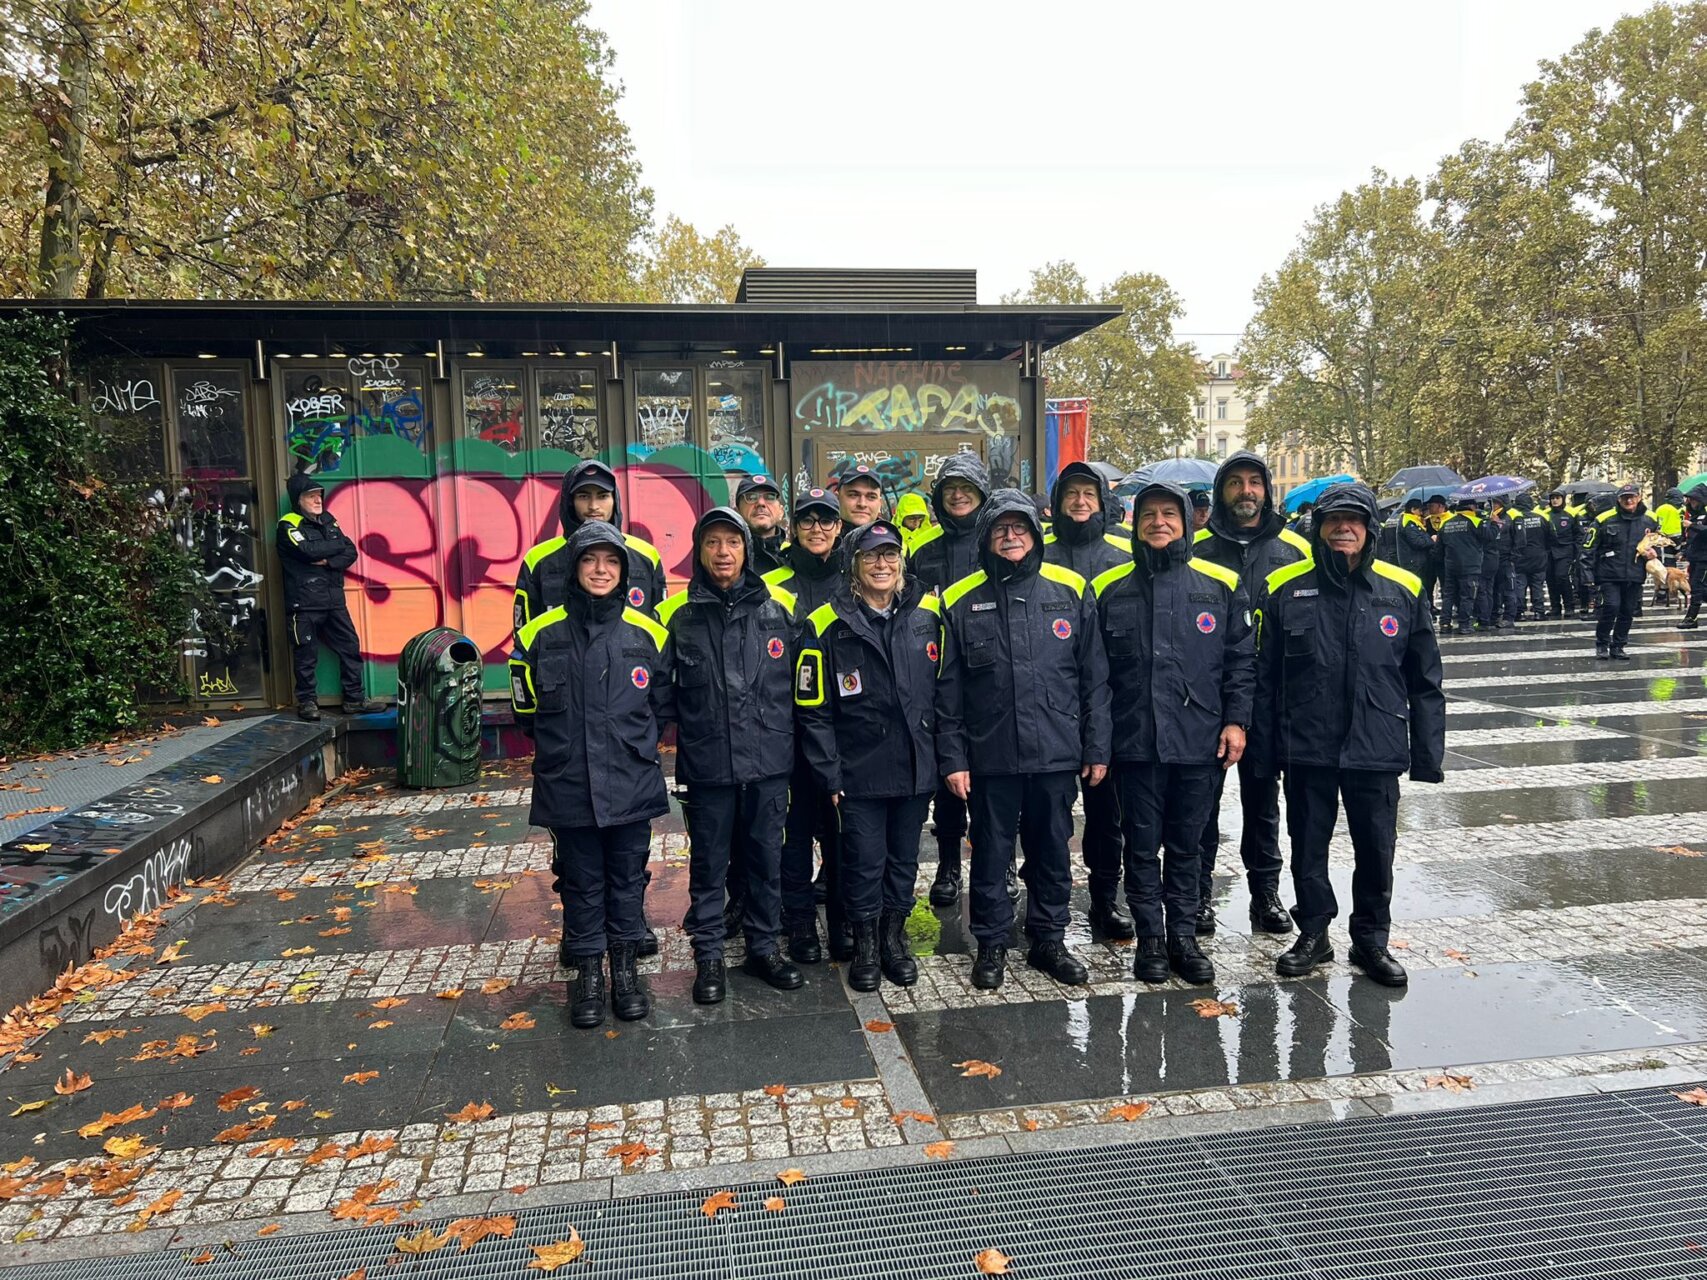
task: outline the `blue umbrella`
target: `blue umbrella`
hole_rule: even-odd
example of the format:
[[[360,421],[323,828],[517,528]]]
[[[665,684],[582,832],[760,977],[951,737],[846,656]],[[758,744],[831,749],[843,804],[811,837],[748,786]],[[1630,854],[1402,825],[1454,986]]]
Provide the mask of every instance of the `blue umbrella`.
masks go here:
[[[1452,493],[1454,498],[1474,498],[1478,499],[1509,495],[1533,488],[1534,482],[1526,478],[1502,475],[1491,475],[1482,477],[1462,485]]]
[[[1196,488],[1213,488],[1218,464],[1207,460],[1194,458],[1163,459],[1143,465],[1125,478],[1118,487],[1120,491],[1133,493],[1144,484],[1154,482],[1172,483],[1189,490]]]
[[[1331,485],[1345,483],[1357,483],[1356,477],[1343,473],[1309,480],[1290,490],[1285,496],[1283,506],[1285,511],[1292,512],[1305,502],[1313,502]]]
[[[1412,490],[1422,486],[1441,486],[1452,487],[1464,484],[1464,477],[1451,468],[1443,465],[1420,465],[1400,469],[1382,486],[1383,490],[1394,489]]]

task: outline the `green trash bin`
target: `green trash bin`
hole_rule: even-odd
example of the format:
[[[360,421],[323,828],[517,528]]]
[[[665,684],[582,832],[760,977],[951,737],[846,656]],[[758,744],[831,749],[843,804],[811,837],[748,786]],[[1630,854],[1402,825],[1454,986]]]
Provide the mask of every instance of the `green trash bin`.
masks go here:
[[[468,637],[451,628],[434,628],[408,640],[399,658],[397,710],[397,768],[399,785],[412,788],[446,787],[471,783],[479,777],[482,663],[479,649]]]

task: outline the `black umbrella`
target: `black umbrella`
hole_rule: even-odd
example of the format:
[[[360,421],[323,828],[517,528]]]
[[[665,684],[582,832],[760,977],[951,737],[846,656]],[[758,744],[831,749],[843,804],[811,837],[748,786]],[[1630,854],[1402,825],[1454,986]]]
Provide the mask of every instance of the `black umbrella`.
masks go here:
[[[1452,468],[1442,465],[1418,465],[1400,469],[1381,487],[1385,489],[1398,488],[1407,490],[1421,486],[1446,485],[1462,485],[1465,479]]]
[[[1616,493],[1617,487],[1607,482],[1590,479],[1583,479],[1564,484],[1559,486],[1564,492],[1574,494],[1582,494],[1588,496],[1601,496]]]

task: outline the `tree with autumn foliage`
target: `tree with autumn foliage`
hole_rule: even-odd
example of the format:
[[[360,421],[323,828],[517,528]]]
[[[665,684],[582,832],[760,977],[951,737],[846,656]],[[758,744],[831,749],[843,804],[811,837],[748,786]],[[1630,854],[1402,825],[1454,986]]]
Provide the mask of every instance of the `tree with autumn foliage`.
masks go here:
[[[1656,495],[1669,488],[1707,435],[1707,120],[1707,3],[1662,4],[1591,33],[1524,87],[1522,112],[1500,142],[1468,141],[1424,183],[1381,175],[1316,210],[1285,262],[1256,288],[1257,309],[1240,346],[1241,363],[1267,399],[1253,415],[1252,439],[1269,445],[1293,431],[1310,447],[1345,456],[1360,475],[1378,482],[1401,464],[1445,461],[1467,474],[1513,471],[1551,484],[1594,471],[1651,475]]]
[[[1183,313],[1182,301],[1163,278],[1152,273],[1125,273],[1094,289],[1071,261],[1055,261],[1033,271],[1027,288],[1003,296],[1004,304],[1114,304],[1122,307],[1124,315],[1047,352],[1044,361],[1050,396],[1091,398],[1092,451],[1096,457],[1129,470],[1162,456],[1191,428],[1201,363],[1191,347],[1176,340],[1172,329]]]
[[[649,255],[640,275],[639,289],[644,300],[669,303],[733,303],[744,270],[765,266],[764,258],[744,245],[734,227],[726,225],[710,236],[704,236],[692,225],[671,215],[655,234]]]
[[[507,298],[627,298],[635,296],[651,205],[623,122],[604,37],[587,25],[585,0],[508,0],[475,6],[443,0],[126,0],[0,0],[0,33],[6,52],[0,85],[0,256],[11,295],[47,297]]]

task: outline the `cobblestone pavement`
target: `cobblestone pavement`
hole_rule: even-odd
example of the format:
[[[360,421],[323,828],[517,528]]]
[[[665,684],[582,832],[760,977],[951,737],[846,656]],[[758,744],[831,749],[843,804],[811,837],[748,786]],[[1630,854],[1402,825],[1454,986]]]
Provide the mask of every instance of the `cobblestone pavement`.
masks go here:
[[[0,1264],[314,1231],[738,1180],[1085,1143],[1140,1140],[1190,1125],[1275,1123],[1699,1077],[1707,1068],[1707,710],[1697,649],[1663,614],[1639,621],[1634,671],[1594,662],[1590,630],[1577,623],[1445,641],[1450,700],[1447,783],[1403,787],[1393,938],[1413,981],[1404,992],[1375,987],[1345,964],[1343,918],[1333,932],[1340,958],[1305,980],[1276,979],[1272,961],[1288,940],[1247,931],[1236,779],[1223,800],[1213,986],[1141,985],[1130,977],[1132,947],[1095,940],[1084,927],[1082,868],[1069,944],[1092,971],[1089,986],[1069,989],[1026,967],[1019,938],[1000,992],[971,990],[963,911],[943,910],[916,987],[852,994],[836,966],[809,966],[803,990],[780,994],[733,970],[729,1001],[709,1010],[691,1003],[692,951],[682,930],[688,850],[678,811],[655,826],[648,907],[662,950],[642,965],[657,1004],[650,1019],[577,1032],[568,1026],[548,837],[526,825],[527,769],[494,765],[475,788],[417,795],[367,783],[330,800],[218,882],[193,886],[145,946],[67,996],[0,1076],[7,1104],[0,1155]],[[1342,824],[1331,851],[1337,890],[1347,902],[1351,849]],[[928,828],[919,891],[935,874]]]

